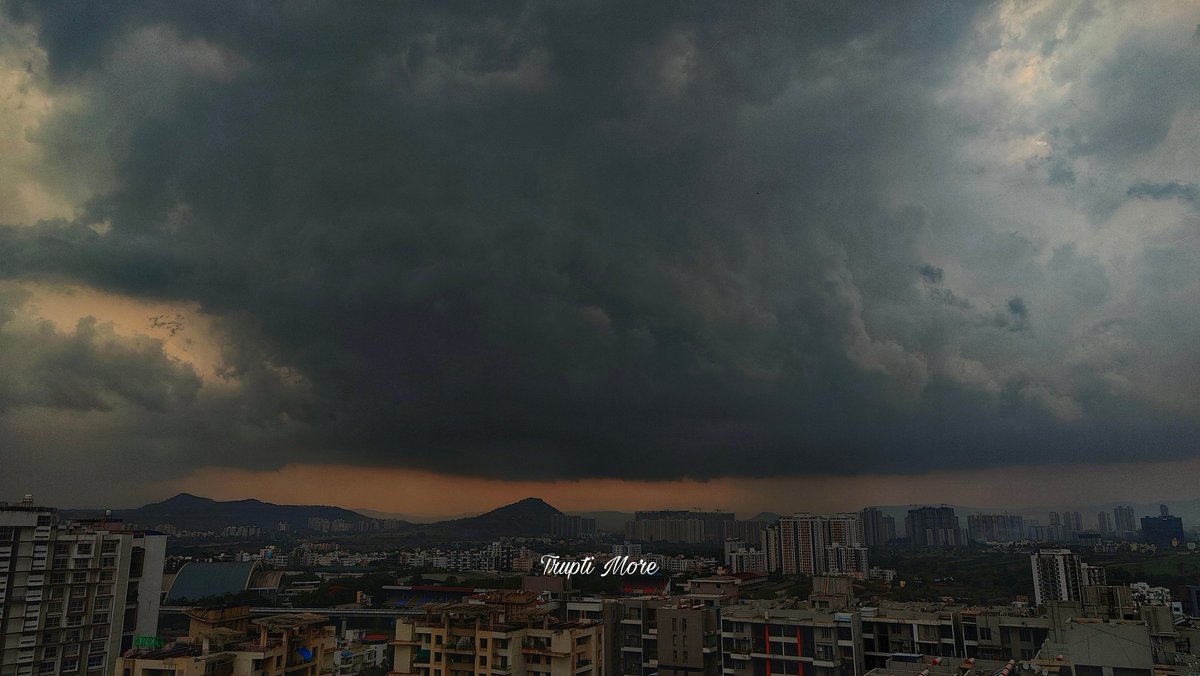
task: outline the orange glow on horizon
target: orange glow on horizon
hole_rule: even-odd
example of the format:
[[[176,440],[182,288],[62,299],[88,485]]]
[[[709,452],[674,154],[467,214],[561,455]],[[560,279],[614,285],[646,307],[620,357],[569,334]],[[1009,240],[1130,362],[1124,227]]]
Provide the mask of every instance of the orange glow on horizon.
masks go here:
[[[1070,467],[1072,481],[1063,481],[1067,468],[1052,466],[1030,466],[931,473],[919,476],[873,475],[838,477],[721,478],[705,482],[692,480],[643,482],[614,479],[591,479],[575,481],[510,481],[444,475],[421,470],[340,465],[289,465],[276,470],[261,471],[218,467],[204,467],[181,479],[158,484],[159,500],[182,491],[222,500],[253,498],[283,504],[324,504],[433,518],[444,518],[484,512],[526,497],[539,497],[562,511],[633,511],[641,509],[719,509],[736,512],[743,520],[765,510],[785,514],[801,511],[827,512],[858,509],[868,505],[950,504],[1005,506],[1015,511],[1096,502],[1096,486],[1122,486],[1121,496],[1112,493],[1113,499],[1127,499],[1135,495],[1157,495],[1160,500],[1190,499],[1200,470],[1200,459],[1155,463],[1152,472],[1147,464]],[[1020,486],[1019,502],[1012,488]]]

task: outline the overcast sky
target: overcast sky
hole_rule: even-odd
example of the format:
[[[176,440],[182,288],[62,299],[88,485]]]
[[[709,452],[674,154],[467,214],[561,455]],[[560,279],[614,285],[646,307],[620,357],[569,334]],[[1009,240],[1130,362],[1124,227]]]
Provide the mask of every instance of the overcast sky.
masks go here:
[[[461,500],[500,502],[543,489],[578,508],[674,504],[806,510],[884,502],[966,501],[983,492],[1013,504],[1044,504],[1055,487],[1079,501],[1188,496],[1200,471],[1200,5],[1184,2],[955,2],[171,3],[0,3],[0,493],[62,505],[136,505],[184,489],[220,497],[260,497],[426,513],[461,513]],[[945,486],[910,498],[912,485]]]

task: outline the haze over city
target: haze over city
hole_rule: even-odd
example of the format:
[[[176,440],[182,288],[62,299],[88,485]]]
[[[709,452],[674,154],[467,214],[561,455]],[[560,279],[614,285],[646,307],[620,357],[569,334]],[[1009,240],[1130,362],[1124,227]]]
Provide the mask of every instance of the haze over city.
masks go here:
[[[855,509],[868,504],[950,503],[1016,509],[1193,499],[1200,470],[1200,176],[1200,7],[1189,2],[809,3],[480,3],[462,6],[144,2],[71,5],[5,1],[0,23],[0,494],[69,507],[132,507],[180,493],[442,516],[478,512],[534,494],[565,510],[718,507],[739,512]]]

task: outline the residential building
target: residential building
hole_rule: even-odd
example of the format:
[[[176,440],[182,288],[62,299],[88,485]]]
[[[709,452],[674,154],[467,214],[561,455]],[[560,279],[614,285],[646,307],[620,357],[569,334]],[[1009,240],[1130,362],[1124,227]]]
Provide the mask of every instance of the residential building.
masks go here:
[[[952,507],[944,505],[939,507],[927,506],[916,507],[909,511],[905,521],[906,531],[913,545],[917,547],[955,547],[965,544],[959,520]]]
[[[896,538],[895,519],[877,507],[867,507],[860,512],[864,533],[864,544],[868,546],[876,546],[888,543]]]
[[[756,520],[728,520],[723,522],[722,531],[724,539],[736,539],[744,541],[747,546],[752,548],[761,547],[761,533],[766,524],[762,521]]]
[[[766,553],[753,548],[747,548],[744,542],[739,539],[726,540],[724,563],[730,573],[764,573],[768,570]]]
[[[531,674],[541,676],[590,676],[602,674],[604,656],[603,623],[592,619],[561,620],[553,616],[552,609],[538,603],[538,593],[530,590],[492,590],[460,603],[440,603],[423,606],[424,616],[398,619],[390,674],[432,676],[440,674]]]
[[[897,653],[916,653],[939,656],[962,656],[961,613],[964,607],[951,604],[923,603],[904,603],[884,602],[875,607],[860,607],[864,660],[868,668],[883,666],[888,658]]]
[[[1082,599],[1082,589],[1086,586],[1105,586],[1106,577],[1102,567],[1090,566],[1082,562],[1077,554],[1068,549],[1043,549],[1038,552],[1030,555],[1035,595],[1035,604],[1040,607],[1052,601],[1078,601]]]
[[[979,542],[1011,542],[1025,538],[1025,525],[1023,517],[1014,515],[1002,514],[975,514],[968,516],[968,533],[971,540]]]
[[[679,519],[637,519],[626,522],[625,531],[625,539],[649,542],[661,542],[695,544],[708,541],[704,521],[693,518],[681,518]]]
[[[643,554],[643,549],[641,543],[634,543],[627,541],[622,544],[615,544],[611,546],[611,555],[615,557],[618,556],[639,556]]]
[[[0,642],[0,675],[13,676],[32,674],[113,674],[116,658],[133,645],[137,636],[156,636],[166,536],[155,532],[128,529],[123,523],[106,520],[72,521],[61,518],[56,509],[34,506],[29,496],[18,506],[0,506]]]
[[[1015,606],[963,609],[961,615],[964,657],[997,660],[1019,659],[1024,660],[1032,659],[1049,634],[1049,619],[1037,612],[1034,608]]]
[[[735,521],[735,515],[730,512],[698,510],[671,510],[637,511],[633,521],[626,524],[627,539],[648,540],[658,540],[672,542],[721,542],[728,537],[737,537],[737,534],[725,534],[725,523]],[[699,539],[679,539],[634,537],[630,532],[655,532],[668,534],[677,537],[694,537],[698,527]],[[632,526],[628,524],[639,522],[691,522],[698,521],[700,526],[678,524],[654,526]]]
[[[723,673],[734,676],[754,676],[760,674],[803,674],[807,676],[852,676],[865,671],[862,629],[859,612],[821,609],[800,605],[758,602],[724,609],[721,619]]]
[[[869,569],[868,552],[865,546],[862,522],[859,513],[842,513],[831,515],[815,515],[802,513],[789,517],[782,517],[764,532],[766,563],[768,572],[781,572],[786,575],[820,575],[830,573],[844,574],[863,579]]]
[[[1123,536],[1127,537],[1136,532],[1137,528],[1135,520],[1135,514],[1133,506],[1118,506],[1114,508],[1114,515],[1115,531]]]
[[[318,676],[332,674],[337,643],[333,627],[325,616],[308,613],[289,613],[255,619],[250,618],[250,606],[245,604],[221,604],[188,610],[189,631],[187,636],[160,647],[136,648],[117,660],[117,675],[124,676],[212,676]]]
[[[596,522],[594,518],[575,515],[554,514],[550,516],[549,532],[551,537],[571,539],[594,539],[596,535]]]
[[[1062,515],[1065,529],[1072,532],[1079,532],[1083,530],[1081,514],[1077,511],[1073,511],[1071,512],[1063,512]]]

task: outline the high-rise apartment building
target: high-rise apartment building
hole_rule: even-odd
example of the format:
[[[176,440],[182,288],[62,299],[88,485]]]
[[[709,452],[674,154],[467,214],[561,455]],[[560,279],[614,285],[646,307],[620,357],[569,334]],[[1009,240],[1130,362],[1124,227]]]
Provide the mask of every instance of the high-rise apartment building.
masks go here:
[[[1051,601],[1080,601],[1083,597],[1083,588],[1089,586],[1102,586],[1106,584],[1106,576],[1103,568],[1083,563],[1078,555],[1068,549],[1043,549],[1038,552],[1030,555],[1036,605],[1041,606]]]
[[[562,514],[553,514],[550,518],[549,534],[553,537],[559,537],[569,539],[594,539],[596,535],[596,522],[594,518]]]
[[[964,542],[959,520],[952,507],[943,505],[939,507],[923,506],[909,510],[906,520],[906,531],[914,546],[923,547],[947,547],[962,546]]]
[[[761,532],[765,525],[764,521],[754,520],[728,520],[724,522],[722,527],[725,540],[736,539],[744,541],[748,547],[759,547],[761,544]]]
[[[1136,532],[1137,528],[1135,518],[1134,508],[1131,506],[1116,506],[1114,510],[1115,529],[1119,534],[1126,535]]]
[[[1081,512],[1075,511],[1073,512],[1063,512],[1064,527],[1070,531],[1078,532],[1083,530]]]
[[[1023,517],[1004,514],[975,514],[968,516],[968,530],[969,536],[973,541],[988,542],[1011,542],[1025,538],[1025,523]]]
[[[875,546],[885,544],[897,537],[894,517],[885,513],[879,507],[867,507],[860,512],[860,517],[863,525],[864,535],[864,543],[868,546]]]
[[[1098,531],[1102,534],[1110,534],[1112,531],[1112,523],[1109,514],[1106,512],[1102,511],[1097,514],[1097,523]]]
[[[728,537],[738,537],[736,533],[727,535],[725,526],[727,521],[734,521],[733,512],[710,512],[700,509],[661,509],[659,510],[644,510],[634,513],[634,520],[625,523],[625,537],[634,540],[662,539],[668,542],[698,543],[703,542],[718,543],[723,542]],[[655,533],[678,534],[681,539],[640,537],[640,533]],[[678,522],[689,522],[686,527]],[[689,523],[698,521],[698,527]],[[652,524],[659,522],[658,527]]]
[[[117,658],[134,644],[136,636],[156,636],[166,536],[152,532],[130,530],[117,521],[73,522],[61,518],[55,509],[33,506],[29,497],[19,506],[0,506],[0,628],[0,674],[7,676],[30,676],[34,674],[112,674]]]
[[[698,519],[637,519],[626,522],[625,533],[625,539],[650,542],[664,542],[698,544],[708,540],[706,534],[704,521]]]
[[[858,513],[841,513],[832,515],[799,514],[782,518],[764,531],[765,549],[768,571],[781,572],[786,575],[804,574],[808,575],[843,574],[859,577],[865,576],[869,567],[862,522]]]

